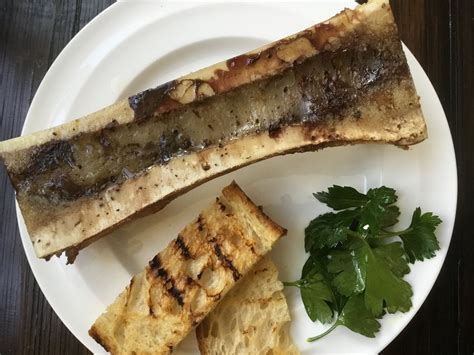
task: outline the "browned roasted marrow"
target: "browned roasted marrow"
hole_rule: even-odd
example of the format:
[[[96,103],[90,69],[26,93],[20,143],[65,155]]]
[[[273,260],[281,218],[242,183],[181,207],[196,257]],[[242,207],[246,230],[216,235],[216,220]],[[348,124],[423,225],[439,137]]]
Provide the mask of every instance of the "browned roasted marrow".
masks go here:
[[[254,162],[278,155],[356,143],[384,143],[406,146],[420,142],[427,137],[426,127],[388,0],[373,0],[352,10],[347,9],[329,20],[267,46],[196,72],[153,89],[147,90],[83,118],[54,128],[0,143],[0,155],[7,168],[37,256],[43,258],[66,251],[72,259],[79,249],[135,216],[159,210],[175,197],[210,179]]]

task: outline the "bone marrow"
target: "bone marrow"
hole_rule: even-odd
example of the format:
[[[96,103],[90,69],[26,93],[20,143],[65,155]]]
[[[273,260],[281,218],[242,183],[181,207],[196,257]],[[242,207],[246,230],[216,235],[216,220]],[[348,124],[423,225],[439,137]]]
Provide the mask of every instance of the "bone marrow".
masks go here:
[[[154,101],[163,103],[155,94],[136,95],[129,100],[133,103],[136,121],[124,125],[105,128],[99,131],[80,134],[66,141],[52,141],[32,149],[31,160],[24,170],[12,175],[18,183],[20,195],[25,187],[29,194],[45,199],[45,203],[57,203],[97,194],[113,184],[119,184],[151,166],[165,164],[171,159],[193,152],[197,152],[207,148],[225,144],[234,139],[239,139],[245,136],[266,133],[272,138],[278,138],[282,128],[291,125],[300,125],[310,127],[357,113],[345,111],[361,98],[383,89],[386,82],[401,80],[409,75],[406,64],[402,59],[389,52],[382,52],[374,48],[369,48],[364,52],[340,50],[311,58],[288,69],[276,78],[264,79],[238,88],[232,91],[181,107],[166,113],[155,115],[148,112]]]
[[[38,257],[48,257],[72,248],[76,251],[131,218],[160,209],[173,198],[210,179],[240,167],[272,156],[347,144],[375,142],[407,146],[426,139],[426,127],[417,96],[389,5],[387,0],[373,0],[352,10],[345,10],[328,21],[259,49],[135,95],[91,115],[55,128],[0,143],[0,155],[6,166]]]

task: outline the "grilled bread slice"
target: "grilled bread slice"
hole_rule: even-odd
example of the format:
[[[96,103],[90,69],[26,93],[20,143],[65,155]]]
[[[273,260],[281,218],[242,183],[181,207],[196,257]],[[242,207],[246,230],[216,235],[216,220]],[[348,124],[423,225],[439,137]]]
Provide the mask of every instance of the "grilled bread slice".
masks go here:
[[[178,237],[152,259],[143,272],[133,277],[130,284],[96,321],[88,333],[112,354],[168,354],[217,304],[236,283],[271,249],[273,244],[287,232],[268,218],[242,191],[237,184],[233,183],[222,190],[222,196],[179,233]]]
[[[347,9],[327,21],[264,47],[130,97],[91,115],[55,128],[0,143],[0,155],[6,166],[37,256],[45,259],[66,251],[71,262],[80,249],[130,219],[159,210],[175,197],[210,179],[241,167],[273,156],[355,143],[387,143],[404,147],[424,140],[427,136],[426,127],[388,0],[372,0],[351,10]]]
[[[201,354],[206,355],[236,355],[259,354],[289,355],[300,354],[293,343],[289,333],[289,326],[290,316],[285,297],[282,291],[283,285],[278,279],[278,270],[269,257],[266,257],[255,266],[237,286],[232,289],[213,311],[208,315],[196,329],[196,334]]]

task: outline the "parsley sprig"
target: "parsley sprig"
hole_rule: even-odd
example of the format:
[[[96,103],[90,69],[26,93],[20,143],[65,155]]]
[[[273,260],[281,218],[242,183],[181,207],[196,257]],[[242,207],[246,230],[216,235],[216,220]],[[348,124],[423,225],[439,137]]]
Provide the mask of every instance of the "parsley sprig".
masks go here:
[[[314,198],[337,211],[323,214],[312,220],[305,230],[305,249],[310,255],[303,268],[301,279],[294,282],[285,282],[286,286],[298,287],[307,313],[311,320],[334,324],[326,332],[320,335],[307,339],[314,342],[341,325],[368,337],[374,337],[380,328],[379,320],[385,313],[406,312],[412,307],[411,298],[413,294],[410,284],[402,278],[410,272],[409,263],[432,258],[439,247],[435,234],[436,227],[441,223],[440,218],[430,213],[422,213],[420,208],[415,209],[409,227],[400,231],[391,230],[398,222],[400,211],[395,204],[398,198],[395,190],[384,186],[371,189],[364,195],[351,187],[334,185],[326,191],[314,194]],[[393,240],[396,236],[401,240]]]

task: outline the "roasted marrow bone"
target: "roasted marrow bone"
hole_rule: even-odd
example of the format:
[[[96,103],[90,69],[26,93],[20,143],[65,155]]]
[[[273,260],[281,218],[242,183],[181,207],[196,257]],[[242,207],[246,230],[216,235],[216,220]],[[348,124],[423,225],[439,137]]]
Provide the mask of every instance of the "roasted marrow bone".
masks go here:
[[[270,219],[233,183],[224,189],[220,197],[179,233],[178,237],[151,260],[143,272],[133,277],[129,285],[96,321],[88,333],[112,354],[168,354],[225,296],[232,287],[247,274],[252,267],[260,261],[278,239],[287,232]]]
[[[277,155],[318,149],[323,147],[357,143],[378,142],[406,146],[420,142],[428,135],[419,102],[398,35],[388,0],[373,0],[352,10],[345,10],[329,20],[262,48],[204,69],[156,88],[145,91],[88,116],[55,128],[0,143],[0,153],[16,191],[19,204],[38,257],[46,258],[64,251],[73,259],[78,250],[117,226],[137,215],[157,211],[172,199],[190,189],[212,178],[251,163]]]

